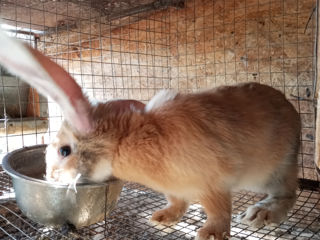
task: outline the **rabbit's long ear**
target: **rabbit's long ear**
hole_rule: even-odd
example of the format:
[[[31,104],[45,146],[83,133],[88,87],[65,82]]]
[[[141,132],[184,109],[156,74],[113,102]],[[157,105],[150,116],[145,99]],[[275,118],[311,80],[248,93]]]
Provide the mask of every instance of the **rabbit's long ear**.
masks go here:
[[[16,75],[31,85],[44,95],[51,97],[54,101],[58,103],[63,110],[64,116],[71,126],[75,128],[79,133],[84,134],[93,131],[94,126],[91,117],[91,113],[92,107],[87,98],[83,94],[80,87],[70,75],[65,70],[38,51],[14,39],[7,36],[4,32],[0,30],[0,64],[8,69],[12,73]]]

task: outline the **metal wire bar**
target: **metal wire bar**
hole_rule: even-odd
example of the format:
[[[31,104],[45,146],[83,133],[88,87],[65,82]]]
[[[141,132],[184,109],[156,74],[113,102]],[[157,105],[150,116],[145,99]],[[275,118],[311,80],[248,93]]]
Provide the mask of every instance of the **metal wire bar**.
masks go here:
[[[36,2],[29,0],[2,0],[0,4],[0,16],[4,15],[2,22],[16,27],[11,32],[15,32],[18,38],[30,37],[37,30],[39,49],[65,67],[93,100],[106,100],[114,98],[133,98],[146,102],[161,88],[175,88],[182,92],[193,92],[220,85],[246,81],[255,81],[270,85],[283,91],[299,112],[302,120],[301,147],[299,155],[299,169],[304,188],[298,191],[297,203],[288,216],[288,220],[279,226],[253,229],[236,221],[236,215],[246,210],[248,206],[254,204],[261,196],[246,192],[234,193],[233,205],[232,235],[237,239],[319,239],[319,178],[315,172],[313,162],[314,150],[314,90],[316,69],[313,60],[317,57],[311,47],[318,36],[315,24],[315,14],[310,14],[316,0],[293,1],[275,0],[254,1],[204,0],[173,1],[161,0],[128,9],[122,0],[117,11],[108,11],[103,7],[106,2],[91,0],[77,1],[73,0]],[[57,229],[48,229],[25,218],[14,203],[9,207],[5,207],[14,197],[11,182],[6,174],[0,173],[0,217],[0,235],[12,239],[32,239],[36,238],[57,239],[192,239],[205,220],[205,215],[199,204],[193,204],[180,223],[171,227],[156,227],[149,224],[148,219],[153,212],[166,204],[165,198],[149,189],[133,184],[126,184],[117,208],[105,221],[80,229],[75,232]],[[55,105],[49,102],[49,128],[46,134],[35,128],[35,133],[9,134],[6,127],[5,134],[0,139],[3,144],[3,154],[14,148],[14,142],[19,141],[24,145],[38,142],[38,137],[46,135],[46,142],[53,136],[62,120],[61,112],[55,109]],[[5,114],[7,101],[4,96],[6,87],[3,76],[0,76],[2,100]],[[154,9],[177,4],[182,9],[170,8],[159,11]],[[12,16],[4,12],[7,7],[12,7]],[[31,15],[36,12],[37,18],[44,20],[39,22]],[[20,98],[19,113],[23,103]],[[19,119],[24,130],[23,118]],[[1,209],[11,214],[6,216]]]
[[[89,226],[78,230],[74,233],[65,233],[75,236],[79,236],[84,239],[93,237],[97,238],[101,237],[109,239],[192,239],[195,235],[196,231],[204,222],[206,217],[199,204],[195,204],[191,205],[187,213],[176,226],[166,227],[165,226],[157,227],[150,225],[148,220],[152,213],[157,210],[166,205],[166,201],[164,197],[156,193],[151,190],[136,184],[126,184],[122,192],[117,208],[107,217],[106,221]],[[287,221],[276,227],[268,227],[257,229],[253,229],[236,221],[236,217],[248,207],[258,201],[262,196],[246,192],[235,193],[233,200],[233,211],[232,234],[235,239],[241,238],[252,239],[289,239],[301,237],[305,239],[316,239],[320,238],[319,220],[320,206],[320,194],[318,191],[302,190],[298,192],[297,204],[290,213]],[[25,234],[30,238],[39,234],[46,234],[53,240],[58,236],[68,237],[68,235],[63,235],[59,230],[47,229],[47,233],[42,233],[42,227],[25,218],[17,208],[13,202],[10,208],[4,207],[11,214],[10,225],[0,221],[0,226],[8,236],[14,239],[18,239]],[[29,230],[17,235],[11,236],[12,228],[26,229],[26,225]],[[1,212],[1,218],[7,220],[8,217]]]

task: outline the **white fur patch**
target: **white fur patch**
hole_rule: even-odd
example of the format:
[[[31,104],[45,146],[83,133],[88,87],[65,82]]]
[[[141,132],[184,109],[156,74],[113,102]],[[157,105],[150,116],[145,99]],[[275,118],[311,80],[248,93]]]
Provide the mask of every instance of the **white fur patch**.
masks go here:
[[[149,102],[146,106],[145,108],[146,112],[150,111],[153,109],[159,108],[167,102],[174,99],[177,95],[178,94],[176,91],[172,90],[162,90],[154,96]]]
[[[95,182],[101,182],[106,180],[111,177],[112,173],[112,167],[110,162],[104,159],[100,159],[98,163],[93,170],[92,175],[90,179],[91,180]]]

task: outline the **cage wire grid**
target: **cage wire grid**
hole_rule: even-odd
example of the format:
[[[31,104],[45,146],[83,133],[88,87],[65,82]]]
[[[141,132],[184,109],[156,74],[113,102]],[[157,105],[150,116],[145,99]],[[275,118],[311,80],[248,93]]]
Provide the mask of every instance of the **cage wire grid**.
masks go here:
[[[154,211],[166,205],[166,199],[160,194],[156,193],[149,189],[139,185],[131,183],[126,183],[121,194],[120,199],[116,208],[105,221],[86,227],[76,230],[71,227],[66,226],[59,229],[49,228],[31,221],[23,215],[16,204],[11,183],[7,175],[1,170],[0,178],[0,182],[8,185],[0,190],[5,194],[11,195],[11,200],[0,200],[0,239],[113,239],[143,239],[147,240],[168,239],[193,239],[196,234],[196,230],[202,226],[206,219],[205,214],[200,205],[196,203],[192,204],[187,212],[179,223],[173,226],[155,226],[148,221]],[[234,193],[233,200],[233,214],[231,228],[232,239],[279,239],[283,240],[288,239],[320,239],[320,194],[318,190],[313,190],[301,189],[297,191],[298,198],[295,206],[290,212],[288,216],[288,220],[278,226],[272,227],[266,227],[258,229],[252,228],[240,223],[237,219],[238,214],[242,213],[249,206],[260,200],[263,197],[253,193],[243,192]]]
[[[233,204],[232,236],[241,239],[320,239],[320,206],[319,179],[314,166],[314,134],[315,126],[314,101],[316,58],[314,49],[316,41],[316,0],[215,0],[159,1],[145,0],[133,2],[129,1],[63,0],[59,1],[11,0],[1,0],[0,5],[1,22],[12,27],[7,30],[11,35],[36,47],[66,69],[76,80],[92,100],[106,100],[114,98],[130,98],[146,102],[160,89],[173,88],[183,92],[194,92],[212,87],[250,81],[260,82],[281,90],[298,110],[302,121],[301,148],[299,154],[299,175],[303,188],[297,191],[298,199],[286,222],[277,227],[253,229],[236,221],[236,215],[258,200],[260,196],[245,192],[234,193]],[[33,222],[22,215],[16,204],[10,178],[1,170],[0,177],[0,239],[192,239],[205,220],[205,215],[198,204],[192,205],[179,224],[172,227],[156,227],[149,224],[148,219],[153,212],[166,204],[163,196],[136,184],[126,183],[117,207],[105,221],[78,230],[70,229],[51,229]],[[50,142],[59,128],[62,117],[59,107],[53,102],[44,98],[14,77],[15,83],[10,83],[2,69],[0,77],[1,130],[0,134],[1,156],[19,147]],[[9,116],[8,111],[10,102],[7,96],[8,89],[16,90],[18,113],[16,117]],[[31,116],[22,116],[25,104],[33,109]],[[30,95],[24,99],[22,92],[27,89]]]

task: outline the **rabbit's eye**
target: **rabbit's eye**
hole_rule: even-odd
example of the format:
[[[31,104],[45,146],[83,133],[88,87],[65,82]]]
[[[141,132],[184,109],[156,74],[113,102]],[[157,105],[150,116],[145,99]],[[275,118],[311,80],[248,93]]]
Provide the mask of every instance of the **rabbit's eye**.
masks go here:
[[[66,157],[71,154],[71,147],[67,145],[65,146],[60,147],[59,152],[61,156]]]

